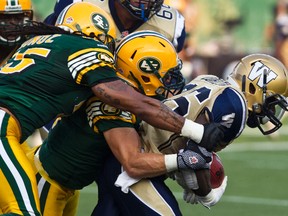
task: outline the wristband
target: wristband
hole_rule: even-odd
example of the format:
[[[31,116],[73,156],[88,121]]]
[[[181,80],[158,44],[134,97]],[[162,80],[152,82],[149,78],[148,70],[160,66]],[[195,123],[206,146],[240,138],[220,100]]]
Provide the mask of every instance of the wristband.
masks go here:
[[[184,125],[183,126],[181,130],[181,134],[182,136],[187,137],[193,140],[194,141],[198,144],[201,142],[204,132],[204,126],[201,124],[199,124],[188,119],[185,119]]]
[[[178,170],[177,155],[178,154],[167,154],[169,155],[164,155],[165,164],[167,172],[169,172],[173,171]]]

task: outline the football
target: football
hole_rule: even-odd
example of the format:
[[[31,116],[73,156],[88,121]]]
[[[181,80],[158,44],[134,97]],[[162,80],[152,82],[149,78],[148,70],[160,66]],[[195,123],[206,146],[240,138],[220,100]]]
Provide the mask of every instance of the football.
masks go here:
[[[214,190],[214,188],[218,188],[222,183],[224,179],[225,175],[224,168],[220,158],[215,152],[212,152],[212,161],[210,169],[210,178],[211,186]]]

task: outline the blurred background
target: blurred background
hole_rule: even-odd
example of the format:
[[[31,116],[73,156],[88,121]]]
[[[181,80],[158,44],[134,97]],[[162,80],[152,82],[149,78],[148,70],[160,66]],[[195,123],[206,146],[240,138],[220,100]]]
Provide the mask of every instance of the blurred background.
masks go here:
[[[287,45],[288,25],[287,0],[169,0],[165,0],[166,3],[178,9],[186,19],[187,39],[184,50],[179,54],[184,62],[183,73],[188,81],[200,74],[213,74],[223,77],[232,70],[236,61],[243,56],[253,53],[265,53],[273,55],[287,65],[288,49]],[[210,210],[206,209],[200,205],[193,206],[184,202],[182,198],[182,189],[171,180],[167,181],[178,201],[184,216],[192,215],[203,216],[209,215],[218,216],[229,215],[240,216],[283,216],[288,215],[288,191],[287,187],[288,177],[287,173],[288,167],[287,118],[282,128],[272,136],[262,136],[258,130],[245,129],[243,135],[226,149],[219,153],[224,164],[226,175],[228,175],[228,185],[225,193],[220,202]],[[97,200],[97,186],[93,184],[82,190],[81,195],[78,216],[89,216]],[[36,20],[41,21],[52,12],[56,0],[32,0]]]
[[[276,55],[277,40],[283,39],[279,35],[285,32],[280,32],[279,22],[287,28],[288,27],[287,12],[287,0],[255,0],[251,1],[247,0],[165,0],[166,3],[178,9],[184,16],[186,20],[186,30],[188,34],[184,51],[182,51],[181,56],[184,61],[184,72],[188,80],[200,74],[207,73],[223,76],[227,73],[238,59],[245,55],[258,52]]]
[[[186,24],[187,38],[185,48],[180,54],[184,64],[183,72],[188,81],[198,75],[208,73],[223,76],[232,68],[236,60],[247,54],[259,52],[275,55],[284,62],[280,55],[281,51],[277,50],[277,42],[284,39],[282,34],[288,34],[287,0],[185,0],[165,0],[165,3],[178,9],[184,16],[186,20]],[[35,19],[42,21],[53,9],[56,0],[32,0],[35,13]],[[280,29],[279,26],[284,26],[284,29]]]

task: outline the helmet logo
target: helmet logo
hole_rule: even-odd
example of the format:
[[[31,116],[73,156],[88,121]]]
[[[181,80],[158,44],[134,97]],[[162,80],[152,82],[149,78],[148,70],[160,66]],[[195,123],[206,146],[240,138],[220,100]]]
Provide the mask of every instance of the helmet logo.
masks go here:
[[[74,21],[73,17],[68,17],[66,20],[67,25],[68,24],[71,24],[73,21],[74,23]]]
[[[146,73],[152,73],[156,70],[159,70],[161,65],[160,66],[160,62],[156,59],[152,58],[145,58],[141,60],[140,61],[138,65],[140,70]]]
[[[93,14],[92,17],[92,21],[95,27],[100,30],[106,33],[109,31],[109,23],[105,17],[103,15],[99,14]]]
[[[263,81],[265,70],[268,72],[267,75],[267,84],[273,80],[275,80],[278,75],[267,66],[261,62],[259,61],[257,62],[255,62],[249,74],[248,78],[252,81],[257,80],[255,79],[259,78],[257,85],[262,88],[263,86]]]

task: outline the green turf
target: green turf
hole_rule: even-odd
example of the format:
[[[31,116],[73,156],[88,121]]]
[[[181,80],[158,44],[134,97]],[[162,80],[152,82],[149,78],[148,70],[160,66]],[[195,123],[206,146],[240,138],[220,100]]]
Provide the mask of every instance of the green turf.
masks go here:
[[[179,202],[179,204],[184,216],[207,216],[211,215],[216,216],[230,215],[237,216],[283,216],[288,215],[288,192],[287,188],[288,176],[287,172],[288,168],[288,143],[286,144],[287,137],[286,132],[288,127],[285,126],[280,129],[278,138],[273,139],[261,136],[258,132],[248,129],[233,143],[222,152],[219,153],[225,168],[225,171],[228,177],[228,184],[225,193],[220,202],[209,210],[200,205],[193,205],[185,203],[182,199],[182,192],[180,187],[171,180],[166,181],[174,193]],[[93,208],[97,201],[97,191],[95,185],[91,185],[83,190],[81,194],[78,216],[89,216]],[[287,125],[287,121],[284,123]]]

